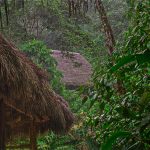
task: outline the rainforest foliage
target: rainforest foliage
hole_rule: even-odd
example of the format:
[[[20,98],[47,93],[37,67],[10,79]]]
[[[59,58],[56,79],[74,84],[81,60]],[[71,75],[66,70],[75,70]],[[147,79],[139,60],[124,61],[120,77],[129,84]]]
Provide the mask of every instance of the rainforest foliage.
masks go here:
[[[57,136],[51,132],[38,138],[38,146],[39,150],[150,150],[150,1],[148,0],[98,0],[76,0],[72,6],[72,1],[62,0],[35,0],[31,1],[17,0],[5,0],[0,2],[0,24],[1,30],[5,35],[16,43],[38,66],[47,70],[51,74],[50,83],[55,91],[63,96],[67,100],[76,116],[76,120],[71,130],[67,135],[61,136]],[[93,84],[89,87],[80,87],[75,90],[68,90],[60,81],[62,74],[56,69],[57,63],[51,55],[52,49],[58,49],[64,51],[72,51],[81,53],[92,65],[93,69],[93,74],[91,80]]]

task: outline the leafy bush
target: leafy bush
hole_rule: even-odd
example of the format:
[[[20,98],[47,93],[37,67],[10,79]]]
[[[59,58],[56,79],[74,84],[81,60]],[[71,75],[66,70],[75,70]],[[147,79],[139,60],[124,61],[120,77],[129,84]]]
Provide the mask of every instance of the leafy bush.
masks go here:
[[[113,59],[108,59],[112,62],[104,64],[102,68],[97,67],[94,74],[94,85],[92,89],[88,91],[89,95],[89,100],[92,106],[90,112],[89,110],[85,121],[85,126],[88,127],[83,129],[86,134],[87,132],[86,137],[97,144],[97,149],[108,150],[112,149],[117,150],[123,149],[124,150],[146,150],[150,149],[150,116],[149,118],[150,110],[150,76],[149,72],[150,68],[150,55],[149,42],[150,40],[148,32],[149,28],[149,2],[147,0],[134,2],[132,6],[131,23],[130,27],[126,35],[126,41],[124,46],[120,47],[120,51],[116,51],[113,55]]]
[[[45,69],[49,72],[50,76],[50,82],[51,86],[56,90],[54,91],[61,92],[63,87],[63,86],[64,85],[60,84],[61,73],[57,70],[56,66],[57,64],[54,58],[51,56],[52,50],[46,47],[46,45],[41,41],[35,40],[31,40],[33,41],[30,41],[21,45],[21,48],[33,61],[35,63],[40,67]]]

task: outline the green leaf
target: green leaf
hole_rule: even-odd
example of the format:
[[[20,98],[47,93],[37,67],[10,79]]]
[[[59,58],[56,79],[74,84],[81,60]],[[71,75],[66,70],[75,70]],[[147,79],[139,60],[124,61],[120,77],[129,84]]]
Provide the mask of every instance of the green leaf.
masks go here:
[[[90,105],[89,109],[95,104],[96,100],[97,99],[92,99],[90,103]]]
[[[142,64],[146,62],[149,62],[150,64],[150,50],[145,51],[143,54],[138,54],[136,55],[136,59],[138,63],[138,64]]]
[[[131,63],[129,62],[135,61],[135,56],[133,55],[129,55],[127,56],[126,56],[120,59],[117,64],[113,66],[110,70],[111,73],[115,72],[117,70],[126,64]]]
[[[147,44],[147,48],[150,49],[150,40]]]
[[[86,143],[87,141],[88,148],[94,150],[98,150],[99,149],[99,145],[91,138],[89,138],[91,137],[87,138]]]
[[[131,62],[135,61],[135,60],[139,63],[137,64],[142,64],[146,62],[150,63],[150,50],[146,50],[144,53],[140,54],[131,55],[125,56],[119,60],[117,64],[113,66],[110,70],[111,73],[113,73],[125,65],[130,63]]]
[[[86,94],[82,100],[82,105],[85,104],[88,99],[88,95],[87,97]]]
[[[113,133],[102,146],[101,150],[112,150],[112,147],[114,143],[115,143],[118,138],[125,138],[131,135],[131,133],[127,131],[117,131]]]

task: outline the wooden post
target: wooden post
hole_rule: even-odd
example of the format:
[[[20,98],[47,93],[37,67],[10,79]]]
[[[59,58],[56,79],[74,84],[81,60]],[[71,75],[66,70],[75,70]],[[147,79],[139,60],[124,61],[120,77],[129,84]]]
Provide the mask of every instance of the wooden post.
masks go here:
[[[0,99],[0,150],[6,150],[5,143],[5,109],[3,101],[3,99]]]
[[[36,126],[34,121],[32,119],[30,127],[30,142],[31,150],[37,150],[37,140],[36,142],[37,138],[36,136],[37,136],[36,130]]]

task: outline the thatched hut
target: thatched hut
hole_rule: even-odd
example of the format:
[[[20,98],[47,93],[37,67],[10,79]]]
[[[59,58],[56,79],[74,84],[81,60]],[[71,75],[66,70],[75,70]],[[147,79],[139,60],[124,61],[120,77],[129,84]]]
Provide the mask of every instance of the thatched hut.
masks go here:
[[[88,86],[92,83],[90,81],[92,72],[92,68],[90,63],[79,53],[65,51],[53,50],[51,55],[55,58],[57,62],[57,66],[58,70],[62,73],[63,77],[62,78],[62,82],[70,89],[74,89],[80,86]]]
[[[5,142],[10,139],[17,136],[23,135],[30,136],[31,143],[29,146],[34,150],[36,149],[36,136],[38,133],[42,133],[48,130],[51,130],[57,133],[63,133],[68,131],[72,124],[74,119],[73,115],[69,109],[68,105],[63,99],[63,98],[56,94],[50,87],[49,82],[49,78],[47,73],[39,68],[21,52],[11,43],[4,39],[2,35],[0,35],[0,150],[5,150]]]

